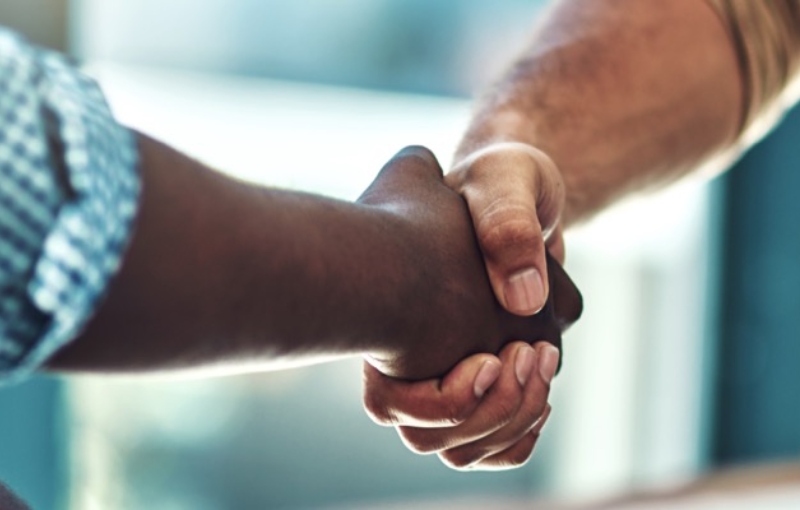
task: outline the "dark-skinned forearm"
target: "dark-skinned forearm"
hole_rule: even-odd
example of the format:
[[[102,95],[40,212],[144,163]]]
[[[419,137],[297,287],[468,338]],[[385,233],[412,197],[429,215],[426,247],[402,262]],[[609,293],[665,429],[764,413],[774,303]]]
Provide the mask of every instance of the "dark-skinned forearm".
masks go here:
[[[397,310],[410,304],[421,280],[389,217],[367,207],[314,196],[250,186],[217,173],[155,141],[140,136],[143,193],[133,238],[121,268],[98,312],[81,336],[52,359],[50,368],[62,370],[132,371],[236,365],[238,371],[248,367],[263,368],[266,363],[308,362],[315,355],[327,357],[365,352],[378,353],[397,349],[385,331],[399,328]]]

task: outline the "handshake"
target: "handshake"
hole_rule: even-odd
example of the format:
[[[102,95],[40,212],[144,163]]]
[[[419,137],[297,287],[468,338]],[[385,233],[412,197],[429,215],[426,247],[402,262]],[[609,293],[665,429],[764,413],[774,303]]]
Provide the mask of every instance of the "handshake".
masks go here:
[[[407,447],[420,453],[437,453],[446,464],[458,469],[500,469],[518,466],[528,460],[550,410],[547,400],[551,381],[560,363],[561,333],[581,316],[582,304],[578,290],[540,240],[539,251],[516,256],[533,258],[533,266],[517,279],[529,279],[530,273],[546,274],[547,285],[532,282],[547,299],[543,302],[523,285],[518,290],[512,274],[510,285],[503,281],[503,264],[516,255],[501,252],[526,249],[524,236],[542,239],[541,231],[526,231],[538,218],[533,208],[528,223],[518,217],[524,205],[499,201],[502,197],[491,197],[492,189],[482,189],[478,179],[498,180],[537,164],[539,154],[524,146],[510,144],[478,155],[447,178],[462,184],[461,195],[446,184],[439,164],[427,149],[410,147],[400,152],[385,167],[357,202],[383,218],[401,253],[396,271],[408,278],[408,267],[413,268],[414,294],[400,297],[393,305],[395,319],[386,323],[384,337],[399,348],[366,355],[364,405],[375,422],[397,428]],[[535,201],[523,195],[536,190],[521,188],[518,193],[535,207]],[[544,268],[536,266],[538,254],[546,260]],[[517,245],[497,246],[509,240]],[[517,305],[516,314],[507,311]]]
[[[476,152],[445,177],[435,157],[424,148],[408,148],[395,155],[355,204],[299,193],[252,186],[228,178],[141,134],[139,142],[143,188],[134,237],[103,301],[81,334],[46,362],[49,370],[109,373],[196,370],[231,373],[279,368],[355,354],[365,355],[365,406],[376,422],[397,427],[408,446],[421,453],[436,453],[453,467],[499,469],[526,462],[549,412],[547,401],[550,384],[560,362],[561,332],[579,317],[582,307],[580,294],[556,261],[564,258],[559,223],[564,203],[564,187],[557,169],[543,153],[523,144],[501,144]]]

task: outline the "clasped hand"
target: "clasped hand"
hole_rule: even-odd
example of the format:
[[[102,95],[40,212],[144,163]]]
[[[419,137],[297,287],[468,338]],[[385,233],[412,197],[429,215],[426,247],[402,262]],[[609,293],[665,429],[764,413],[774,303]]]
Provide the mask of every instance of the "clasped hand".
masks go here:
[[[577,319],[581,309],[580,295],[558,265],[549,260],[550,298],[538,314],[525,317],[507,312],[495,297],[465,200],[444,183],[441,168],[433,155],[425,149],[411,147],[400,152],[384,168],[358,202],[385,216],[387,228],[392,228],[403,241],[407,263],[420,267],[418,300],[403,304],[402,317],[386,334],[403,337],[402,347],[394,351],[368,354],[364,367],[364,402],[368,413],[378,424],[396,427],[405,444],[416,453],[437,453],[444,463],[458,469],[501,469],[519,466],[528,460],[550,412],[548,401],[550,385],[559,364],[560,330]]]

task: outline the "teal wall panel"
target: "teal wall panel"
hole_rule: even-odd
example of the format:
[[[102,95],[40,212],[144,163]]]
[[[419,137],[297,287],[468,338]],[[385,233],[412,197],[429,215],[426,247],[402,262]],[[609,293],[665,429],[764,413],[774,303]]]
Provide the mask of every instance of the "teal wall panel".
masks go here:
[[[61,437],[63,418],[61,401],[61,386],[59,382],[42,378],[37,378],[20,385],[0,388],[0,479],[36,510],[55,510],[60,508],[60,498],[63,492],[64,472],[64,461]]]
[[[773,134],[747,154],[724,179],[722,267],[718,354],[717,405],[714,426],[713,452],[715,463],[724,464],[766,460],[800,456],[800,109],[795,109]]]

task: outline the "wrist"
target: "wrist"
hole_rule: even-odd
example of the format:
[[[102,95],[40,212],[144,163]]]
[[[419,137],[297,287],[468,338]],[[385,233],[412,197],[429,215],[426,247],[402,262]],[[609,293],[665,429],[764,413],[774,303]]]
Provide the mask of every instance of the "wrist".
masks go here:
[[[359,281],[356,294],[363,303],[356,308],[364,312],[353,318],[364,326],[366,332],[360,349],[370,363],[384,373],[392,373],[396,360],[410,352],[421,352],[423,339],[419,332],[428,330],[425,323],[437,285],[435,256],[409,221],[389,208],[359,205],[367,216],[371,227],[371,241],[364,251],[365,263],[360,265],[370,275]]]

